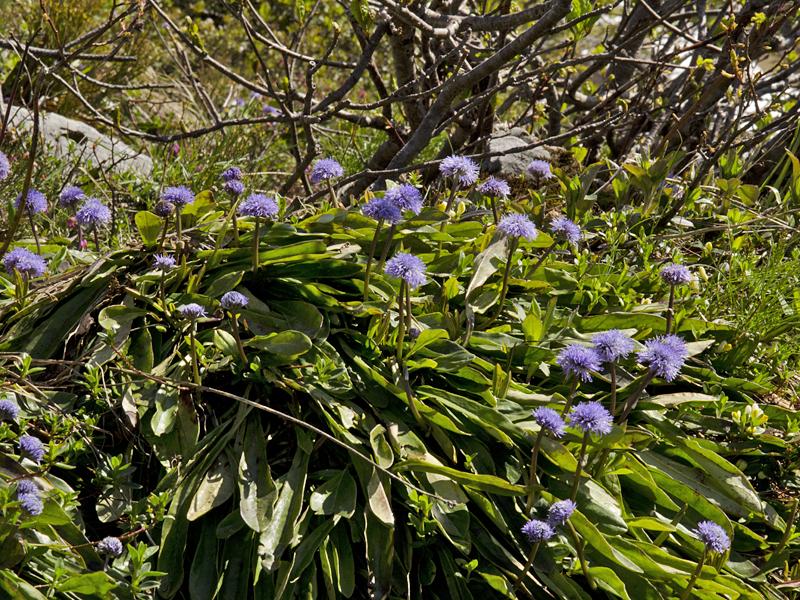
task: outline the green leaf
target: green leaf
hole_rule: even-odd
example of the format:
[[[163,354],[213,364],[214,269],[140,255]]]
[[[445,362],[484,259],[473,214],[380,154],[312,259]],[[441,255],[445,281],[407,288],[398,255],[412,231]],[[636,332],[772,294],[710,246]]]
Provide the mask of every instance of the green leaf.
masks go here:
[[[293,360],[309,351],[313,346],[311,340],[304,334],[298,331],[284,331],[279,333],[273,333],[262,336],[255,336],[247,341],[246,345],[254,347],[267,352],[273,354],[281,360],[288,361]]]
[[[264,532],[269,524],[273,514],[273,508],[277,495],[277,489],[271,475],[267,457],[265,438],[259,419],[255,417],[249,419],[246,424],[238,470],[238,483],[240,495],[240,514],[245,523],[253,530],[257,532]]]
[[[349,518],[354,514],[356,503],[356,483],[350,474],[346,471],[340,471],[316,489],[310,496],[309,505],[312,511],[321,515],[336,515]]]
[[[523,495],[526,491],[525,487],[511,484],[504,480],[493,475],[468,473],[444,466],[420,460],[408,460],[398,463],[395,467],[395,471],[406,471],[436,473],[446,476],[455,482],[465,486],[500,495],[513,496]]]
[[[229,499],[233,494],[235,486],[235,479],[228,457],[222,453],[204,475],[190,504],[186,516],[189,521],[195,521]]]
[[[159,239],[163,226],[163,220],[153,213],[148,211],[138,211],[135,216],[135,223],[141,237],[144,246],[149,247],[156,245]]]
[[[66,593],[73,593],[106,597],[109,592],[118,586],[105,572],[96,572],[72,576],[57,585],[56,589],[61,592]]]

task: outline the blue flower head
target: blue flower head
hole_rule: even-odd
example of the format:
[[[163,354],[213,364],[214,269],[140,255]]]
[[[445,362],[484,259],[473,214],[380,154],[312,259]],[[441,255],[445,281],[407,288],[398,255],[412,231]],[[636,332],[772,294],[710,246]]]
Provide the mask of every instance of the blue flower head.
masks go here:
[[[672,263],[666,266],[660,271],[661,278],[668,284],[673,286],[687,284],[691,282],[692,278],[691,272],[686,266]]]
[[[426,266],[420,258],[408,253],[398,253],[386,263],[384,271],[387,275],[404,280],[411,289],[415,289],[426,283]]]
[[[592,433],[600,435],[607,435],[612,431],[613,418],[609,411],[600,403],[595,401],[589,402],[582,402],[576,405],[571,411],[569,417],[570,424],[586,433]]]
[[[557,236],[573,244],[580,242],[583,236],[582,232],[579,226],[571,220],[564,216],[559,216],[551,222],[550,230]]]
[[[3,261],[4,266],[7,272],[12,275],[14,271],[19,272],[23,277],[30,278],[34,278],[42,276],[46,272],[47,266],[46,261],[40,256],[24,248],[15,248],[4,256]]]
[[[385,197],[372,199],[362,207],[363,214],[378,221],[384,221],[394,225],[401,221],[402,217],[401,209],[393,202]]]
[[[170,217],[175,211],[175,206],[170,202],[165,200],[161,200],[155,204],[153,211],[156,215],[162,218]]]
[[[0,151],[0,181],[5,180],[9,176],[11,169],[10,162],[6,154]]]
[[[545,542],[549,540],[555,535],[555,531],[551,525],[544,521],[534,519],[529,521],[522,527],[521,531],[527,538],[529,542],[536,543]]]
[[[409,211],[417,215],[421,212],[423,201],[422,193],[414,186],[410,184],[401,184],[387,190],[383,198],[394,204],[402,211]]]
[[[443,176],[453,179],[458,182],[461,187],[469,187],[477,181],[479,173],[479,166],[471,159],[464,156],[452,155],[442,160],[439,166],[439,170]]]
[[[40,489],[34,481],[30,479],[21,479],[17,481],[17,493],[18,497],[25,495],[34,495],[38,496],[40,493]]]
[[[565,424],[559,413],[552,409],[547,407],[539,407],[533,411],[533,417],[543,430],[550,432],[554,437],[559,438],[563,436],[565,429]]]
[[[233,312],[248,306],[249,301],[247,297],[239,292],[235,291],[229,291],[223,295],[220,301],[222,307],[225,309]]]
[[[544,179],[549,179],[554,177],[551,171],[551,167],[550,163],[544,160],[534,159],[527,165],[527,170],[530,175],[540,177]]]
[[[523,238],[529,241],[533,241],[537,237],[538,233],[534,223],[526,216],[521,214],[514,213],[505,215],[501,218],[497,227],[500,232],[505,236],[513,238]]]
[[[182,207],[194,202],[195,197],[193,192],[187,186],[177,186],[173,187],[168,187],[163,190],[161,197],[161,199],[174,205],[177,207]]]
[[[123,551],[123,547],[121,541],[115,537],[108,536],[102,539],[97,545],[98,552],[102,554],[107,554],[116,557],[121,555]]]
[[[62,191],[59,197],[59,204],[63,207],[71,207],[75,205],[86,198],[84,191],[80,187],[74,186],[67,186]]]
[[[42,193],[32,188],[28,190],[25,203],[25,210],[28,215],[33,215],[45,212],[47,209],[47,199]],[[15,209],[20,209],[20,205],[22,201],[22,194],[19,194],[14,203]]]
[[[197,319],[206,317],[207,315],[206,311],[204,307],[196,303],[190,303],[188,304],[182,305],[177,308],[178,312],[186,319]]]
[[[565,524],[577,507],[574,501],[568,499],[553,503],[548,510],[547,522],[554,528]]]
[[[238,206],[238,213],[243,216],[257,217],[262,218],[274,218],[278,213],[279,208],[275,200],[262,194],[252,194]]]
[[[692,532],[705,544],[707,550],[719,553],[724,553],[731,547],[731,540],[723,528],[719,525],[712,521],[706,520],[698,523],[697,529]]]
[[[509,184],[505,180],[491,176],[477,187],[478,192],[485,196],[493,198],[507,198],[511,192]]]
[[[625,359],[635,348],[635,344],[632,338],[617,329],[613,329],[594,335],[592,339],[595,350],[602,362],[615,362],[621,359]]]
[[[153,268],[161,271],[166,272],[176,267],[176,260],[172,256],[160,254],[156,254],[153,258]]]
[[[654,338],[645,342],[645,348],[638,353],[639,362],[647,366],[657,376],[669,382],[673,381],[678,375],[683,367],[688,356],[688,349],[683,339],[675,335],[667,335]]]
[[[43,511],[43,503],[39,495],[29,494],[18,495],[18,500],[22,509],[32,516],[39,516]]]
[[[19,407],[13,401],[6,399],[2,399],[0,402],[0,421],[16,421],[19,413]]]
[[[21,454],[25,455],[38,464],[40,463],[45,453],[44,447],[41,441],[36,437],[29,435],[22,435],[19,439],[19,447]]]
[[[591,372],[596,372],[601,370],[601,362],[598,353],[593,349],[585,346],[577,345],[570,345],[562,350],[558,355],[555,362],[561,367],[567,377],[575,377],[584,382],[588,382],[592,380]]]
[[[324,158],[319,160],[314,164],[309,178],[311,183],[316,185],[324,181],[340,177],[344,174],[344,170],[338,161],[332,158]]]
[[[108,224],[111,220],[112,215],[110,209],[98,199],[94,198],[88,198],[78,210],[76,213],[76,219],[82,225],[89,227],[96,227]]]
[[[238,167],[230,167],[222,172],[221,178],[224,182],[228,182],[232,180],[241,180],[242,176],[242,170]]]
[[[236,197],[240,195],[244,192],[245,188],[243,182],[237,179],[232,179],[227,181],[223,185],[223,187],[226,192],[232,196]]]

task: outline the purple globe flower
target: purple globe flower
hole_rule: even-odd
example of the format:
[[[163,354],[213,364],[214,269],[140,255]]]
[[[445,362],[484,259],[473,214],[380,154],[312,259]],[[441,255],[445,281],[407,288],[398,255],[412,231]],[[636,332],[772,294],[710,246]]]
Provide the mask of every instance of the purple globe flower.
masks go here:
[[[408,253],[398,253],[386,263],[384,271],[387,275],[404,280],[410,289],[415,289],[426,283],[426,266],[420,258]]]
[[[62,191],[59,197],[59,202],[60,206],[67,208],[75,206],[79,202],[87,198],[84,192],[80,187],[74,186],[67,186]]]
[[[507,198],[511,192],[509,184],[504,180],[490,175],[483,183],[479,185],[477,189],[482,195],[493,198]]]
[[[693,532],[704,544],[707,550],[721,554],[727,551],[731,545],[731,541],[725,530],[719,525],[712,521],[706,520],[698,523],[697,528]]]
[[[44,447],[41,441],[37,438],[30,435],[22,435],[19,439],[19,448],[22,454],[28,457],[36,463],[40,463],[45,453]]]
[[[554,219],[551,223],[550,229],[555,235],[564,239],[570,243],[575,244],[581,241],[583,235],[579,226],[565,216],[561,216]]]
[[[309,178],[312,184],[316,185],[324,181],[340,177],[344,174],[344,170],[338,161],[332,158],[324,158],[319,160],[314,164]]]
[[[565,429],[565,424],[559,413],[552,409],[547,407],[539,407],[533,411],[533,417],[543,430],[550,432],[554,437],[559,438],[563,436]]]
[[[223,308],[232,312],[246,307],[249,302],[248,298],[243,294],[236,291],[229,291],[223,295],[220,301],[221,305]]]
[[[439,166],[439,170],[443,176],[454,179],[462,187],[469,187],[477,181],[479,173],[479,166],[471,159],[464,156],[452,155],[442,160]]]
[[[421,212],[423,201],[422,193],[414,186],[410,184],[401,184],[386,191],[384,195],[384,199],[394,204],[402,211],[409,211],[417,215]]]
[[[162,218],[170,217],[175,211],[175,207],[170,201],[162,200],[157,202],[153,210],[154,214]]]
[[[661,277],[668,285],[681,285],[691,283],[692,277],[690,270],[686,266],[672,263],[666,266],[659,272]]]
[[[283,114],[281,110],[275,107],[268,105],[264,105],[262,110],[263,114],[267,116],[278,117],[282,116]]]
[[[39,516],[43,511],[43,503],[38,495],[28,494],[18,495],[18,500],[22,509],[32,516]]]
[[[236,167],[230,167],[222,172],[221,178],[224,182],[228,182],[232,180],[241,180],[242,176],[242,172],[240,168]]]
[[[174,205],[177,207],[182,207],[194,202],[195,197],[193,192],[187,186],[177,186],[173,187],[168,187],[163,190],[161,197],[161,199]]]
[[[401,210],[396,204],[385,197],[372,199],[361,208],[363,214],[378,221],[385,221],[393,225],[396,224],[402,220],[402,215]]]
[[[547,161],[538,159],[534,159],[527,165],[527,170],[530,175],[540,177],[544,179],[549,179],[554,177],[551,171],[551,164]]]
[[[24,248],[15,248],[4,256],[3,261],[4,266],[7,272],[12,275],[14,271],[19,272],[23,277],[30,278],[34,278],[42,276],[46,272],[47,266],[46,261],[40,256]]]
[[[589,402],[582,402],[576,405],[571,411],[569,415],[569,421],[572,426],[581,430],[585,433],[592,433],[600,435],[606,435],[612,431],[613,418],[609,411],[600,403],[595,401]]]
[[[577,507],[574,501],[568,499],[553,503],[548,510],[547,522],[554,528],[565,524]]]
[[[116,557],[121,555],[123,551],[123,546],[121,541],[115,537],[107,536],[97,543],[97,551],[102,554],[107,554]]]
[[[19,412],[19,407],[13,401],[6,399],[2,399],[0,402],[0,421],[14,421],[17,419]]]
[[[78,210],[76,213],[76,219],[82,225],[89,227],[96,227],[108,224],[111,220],[112,216],[111,211],[108,207],[99,200],[95,198],[88,198]]]
[[[0,151],[0,181],[5,180],[9,176],[11,169],[10,162],[6,154]]]
[[[28,215],[33,215],[45,212],[47,209],[47,199],[42,193],[32,188],[28,190],[24,208]],[[20,209],[20,205],[22,201],[22,194],[19,194],[14,203],[15,209]]]
[[[223,185],[223,187],[226,192],[232,196],[236,197],[240,195],[244,192],[245,188],[243,182],[237,179],[232,179],[227,181]]]
[[[153,268],[162,272],[166,272],[172,269],[176,266],[176,260],[172,256],[160,254],[156,254],[153,258]]]
[[[38,496],[40,493],[40,489],[34,481],[30,479],[21,479],[17,481],[17,496],[30,495],[34,495]]]
[[[654,338],[645,342],[645,348],[638,353],[639,362],[648,366],[651,372],[668,382],[673,381],[678,375],[683,367],[688,356],[688,349],[683,339],[675,335],[667,335]]]
[[[546,522],[536,519],[528,521],[522,528],[521,531],[527,538],[529,542],[534,543],[546,542],[552,538],[555,534],[554,528]]]
[[[502,217],[497,227],[498,231],[505,236],[513,238],[523,238],[529,241],[533,241],[537,237],[538,233],[534,223],[526,216],[521,214],[513,213]]]
[[[562,350],[558,355],[555,362],[561,367],[567,377],[574,376],[584,383],[592,380],[591,371],[601,371],[601,364],[600,357],[594,349],[585,346],[577,345],[570,345]]]
[[[602,362],[614,362],[627,357],[634,350],[635,346],[634,340],[619,330],[613,329],[599,333],[593,336],[592,340],[596,351]]]
[[[178,312],[186,319],[197,319],[206,317],[207,315],[206,311],[204,307],[196,303],[190,303],[188,304],[182,305],[177,308]]]
[[[279,208],[275,200],[264,195],[260,194],[251,194],[247,199],[240,204],[238,208],[238,213],[242,216],[246,216],[264,218],[274,218],[278,213]]]

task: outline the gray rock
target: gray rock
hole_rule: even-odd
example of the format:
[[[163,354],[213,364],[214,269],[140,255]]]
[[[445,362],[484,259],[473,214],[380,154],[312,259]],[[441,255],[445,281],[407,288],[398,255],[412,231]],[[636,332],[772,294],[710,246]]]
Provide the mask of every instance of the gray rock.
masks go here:
[[[514,152],[515,149],[524,148],[536,142],[522,127],[509,128],[501,128],[495,131],[489,142],[489,152],[494,153],[500,152],[504,154],[497,156],[493,156],[485,161],[484,168],[487,172],[509,178],[525,174],[528,164],[535,159],[551,161],[551,152],[544,146]]]
[[[134,173],[142,177],[147,177],[152,173],[153,163],[149,157],[133,149],[122,141],[103,134],[94,128],[82,122],[53,113],[40,113],[40,129],[45,149],[60,158],[72,161],[90,161],[95,166],[118,173]],[[12,106],[9,127],[17,130],[18,135],[29,135],[33,125],[33,116],[31,111],[24,107]],[[5,114],[5,106],[0,102],[0,111]]]

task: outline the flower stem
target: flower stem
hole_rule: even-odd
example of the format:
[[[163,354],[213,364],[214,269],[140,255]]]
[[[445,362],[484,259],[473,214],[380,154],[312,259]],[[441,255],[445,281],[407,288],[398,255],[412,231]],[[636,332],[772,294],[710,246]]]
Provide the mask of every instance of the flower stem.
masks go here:
[[[190,347],[192,363],[193,379],[196,386],[201,386],[202,382],[200,376],[198,359],[195,344],[195,320],[192,320],[189,333],[190,339]]]
[[[511,238],[508,243],[508,250],[499,299],[497,304],[498,308],[494,315],[488,322],[484,324],[484,328],[489,326],[501,316],[505,299],[507,295],[509,278],[510,276],[512,259],[518,245],[518,240],[515,238]]]
[[[396,354],[398,361],[402,361],[403,345],[405,334],[404,305],[403,299],[406,282],[401,280],[398,298],[398,327],[396,343]]]
[[[673,323],[674,315],[674,299],[675,285],[671,284],[667,311],[666,312],[666,323],[665,327],[667,336],[671,333],[671,328]]]
[[[578,382],[577,377],[573,377],[570,387],[569,393],[564,408],[562,409],[561,416],[564,417],[567,413],[571,407],[574,401],[577,392]]]
[[[159,287],[159,295],[161,302],[162,308],[166,314],[167,311],[167,306],[165,296],[165,277],[166,275],[164,271],[162,271]]]
[[[490,198],[490,203],[493,215],[494,223],[496,225],[498,224],[499,220],[499,216],[496,204],[496,199],[493,197]]]
[[[369,249],[367,263],[365,269],[364,283],[363,300],[366,302],[369,296],[369,285],[371,270],[371,268],[378,239],[383,222],[383,220],[379,218]]]
[[[555,247],[555,243],[547,248],[530,270],[530,274],[533,275],[538,269],[550,254],[551,254]]]
[[[232,332],[234,338],[242,361],[245,366],[249,363],[241,340],[237,317],[235,314],[231,313],[230,316]]]
[[[334,206],[338,208],[344,208],[341,203],[340,203],[332,183],[330,179],[326,180],[328,189]]]
[[[544,434],[544,428],[541,428],[536,438],[531,454],[531,459],[529,472],[528,489],[528,495],[525,510],[525,515],[528,516],[532,507],[535,498],[536,486],[538,482],[536,474],[538,458],[538,456]]]
[[[379,271],[382,269],[385,262],[388,256],[395,231],[396,227],[395,224],[392,224],[389,229],[388,235],[385,243],[377,266],[377,270]]]
[[[96,250],[98,252],[100,251],[99,244],[99,240],[98,231],[96,226],[97,225],[93,226],[93,237]]]
[[[164,222],[158,247],[158,252],[160,253],[163,251],[165,244],[167,233],[168,232],[169,216],[165,216],[163,219]],[[80,229],[80,225],[78,225],[79,241],[79,245],[82,238],[82,234]]]
[[[680,597],[680,600],[687,600],[689,597],[696,581],[700,574],[704,565],[707,555],[707,550],[704,548],[703,552],[695,570],[692,574],[690,578],[686,588]]]
[[[259,249],[260,219],[256,215],[255,220],[255,224],[253,240],[252,257],[252,267],[254,273],[258,270],[259,262]]]
[[[578,458],[576,470],[570,494],[570,499],[574,502],[578,491],[582,469],[583,460],[584,460],[590,435],[590,431],[586,431],[584,434]]]
[[[410,287],[406,284],[405,288],[406,306],[406,329],[409,333],[411,331],[412,323],[412,313],[410,295]]]
[[[624,424],[629,416],[646,387],[655,377],[655,372],[650,369],[644,377],[641,383],[634,393],[627,399],[622,412],[620,415],[620,425]]]
[[[526,576],[532,566],[541,543],[537,543],[533,544],[529,553],[528,558],[523,568],[514,581],[512,587],[512,595],[520,585],[522,581]]]
[[[616,411],[617,393],[616,370],[616,365],[613,361],[609,363],[609,372],[610,376],[611,392],[610,411],[613,417]]]
[[[568,521],[567,525],[571,535],[581,567],[583,573],[588,582],[591,589],[596,589],[596,584],[588,569],[588,565],[585,558],[584,547],[584,543],[579,537],[572,523]]]
[[[41,246],[40,241],[36,227],[31,214],[28,214],[28,217],[37,248],[37,253],[41,255]],[[25,203],[20,203],[20,209],[25,208]]]

